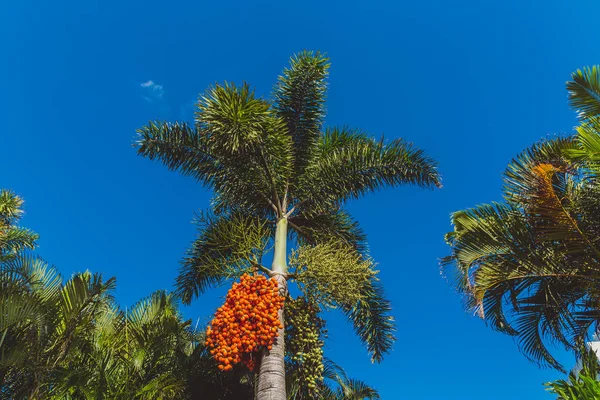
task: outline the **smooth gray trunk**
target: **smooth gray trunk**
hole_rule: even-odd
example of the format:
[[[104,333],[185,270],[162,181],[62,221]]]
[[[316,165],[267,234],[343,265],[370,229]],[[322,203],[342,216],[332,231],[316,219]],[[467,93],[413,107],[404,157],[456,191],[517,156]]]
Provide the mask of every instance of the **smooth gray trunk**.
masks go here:
[[[284,354],[285,356],[284,328],[278,330],[278,336],[273,345],[270,351],[264,350],[259,368],[258,383],[256,389],[256,400],[286,400],[285,371]],[[278,283],[280,293],[283,297],[287,295],[287,281],[285,275],[287,272],[287,219],[283,218],[278,221],[275,236],[275,247],[272,269],[272,274]],[[284,324],[284,308],[278,312],[280,323]]]

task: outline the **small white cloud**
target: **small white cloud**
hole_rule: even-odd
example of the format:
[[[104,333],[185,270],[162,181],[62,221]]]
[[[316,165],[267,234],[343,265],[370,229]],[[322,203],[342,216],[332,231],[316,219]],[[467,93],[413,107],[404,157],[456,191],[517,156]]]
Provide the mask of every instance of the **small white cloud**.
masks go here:
[[[162,99],[164,92],[163,86],[156,83],[152,80],[145,81],[139,85],[144,89],[144,95],[142,96],[146,101],[151,102],[157,100]]]

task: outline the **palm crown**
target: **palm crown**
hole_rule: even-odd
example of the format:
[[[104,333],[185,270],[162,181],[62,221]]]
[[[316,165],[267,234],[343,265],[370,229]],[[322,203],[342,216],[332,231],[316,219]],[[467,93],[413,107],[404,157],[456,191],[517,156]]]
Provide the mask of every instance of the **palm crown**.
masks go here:
[[[390,308],[376,279],[373,264],[366,254],[365,236],[355,220],[343,208],[347,201],[386,186],[412,184],[428,187],[441,185],[436,164],[421,151],[400,139],[389,141],[373,139],[363,132],[346,128],[324,128],[326,84],[329,66],[328,59],[321,53],[304,52],[293,57],[276,84],[271,101],[258,98],[247,84],[239,86],[227,83],[213,87],[200,97],[194,124],[153,122],[138,130],[138,153],[160,161],[169,168],[196,179],[213,190],[212,212],[199,215],[200,234],[184,261],[177,282],[177,292],[186,303],[208,288],[254,268],[269,271],[262,264],[262,257],[274,241],[274,260],[271,272],[297,281],[308,297],[328,296],[329,304],[338,306],[347,314],[375,360],[379,361],[393,342]],[[288,271],[286,241],[290,235],[300,245],[290,260],[292,269]],[[350,282],[356,281],[354,297],[339,295]]]
[[[213,189],[215,193],[214,208],[220,212],[233,212],[237,210],[273,221],[285,216],[289,217],[291,227],[300,239],[313,243],[324,229],[330,237],[343,235],[343,239],[357,245],[364,241],[353,222],[342,209],[344,202],[386,185],[409,183],[425,186],[439,185],[439,178],[433,162],[420,151],[401,140],[395,140],[388,143],[377,141],[358,131],[343,128],[322,130],[324,115],[326,81],[329,65],[327,59],[322,54],[302,53],[291,60],[291,67],[285,70],[275,88],[273,103],[257,98],[247,84],[237,87],[232,84],[217,85],[200,98],[194,126],[183,123],[152,123],[139,130],[139,154],[162,161],[168,167],[195,178]]]
[[[504,175],[504,202],[479,206],[453,213],[454,231],[445,236],[453,252],[441,262],[446,266],[454,266],[457,288],[464,293],[468,308],[475,309],[495,329],[514,336],[526,356],[540,365],[563,368],[552,355],[548,344],[561,344],[579,354],[590,332],[598,329],[600,292],[598,288],[600,273],[598,267],[600,260],[600,209],[597,201],[600,191],[598,182],[600,145],[600,100],[600,71],[596,67],[573,73],[573,80],[567,83],[571,105],[578,111],[581,123],[574,136],[547,140],[533,146],[511,162]]]

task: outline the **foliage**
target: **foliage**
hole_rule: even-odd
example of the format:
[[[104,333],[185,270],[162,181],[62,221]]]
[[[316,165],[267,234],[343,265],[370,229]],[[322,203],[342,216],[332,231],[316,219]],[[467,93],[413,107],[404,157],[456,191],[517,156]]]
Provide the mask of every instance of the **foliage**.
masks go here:
[[[10,192],[0,190],[0,216],[2,237],[12,239],[0,242],[0,251],[3,256],[0,260],[0,398],[72,399],[163,399],[184,398],[187,380],[186,367],[198,352],[198,335],[191,330],[189,321],[183,321],[172,296],[159,291],[127,311],[120,310],[113,300],[114,278],[104,280],[101,275],[88,272],[75,274],[65,282],[56,269],[28,251],[33,249],[37,235],[16,225],[22,213],[22,201]]]
[[[600,266],[600,210],[597,154],[600,149],[600,130],[595,113],[599,106],[597,72],[595,68],[576,72],[568,86],[571,102],[579,113],[582,123],[574,137],[548,139],[519,154],[509,165],[504,175],[504,202],[487,204],[456,212],[452,216],[454,231],[447,234],[446,239],[452,254],[441,261],[447,273],[454,275],[456,288],[465,296],[467,308],[474,310],[496,330],[514,336],[520,348],[527,357],[543,366],[563,368],[552,355],[549,346],[561,345],[577,353],[590,334],[599,329]]]
[[[0,329],[3,339],[0,349],[0,375],[3,381],[3,395],[13,398],[83,399],[105,397],[116,399],[164,399],[181,398],[185,385],[185,377],[182,364],[193,352],[197,342],[187,322],[182,321],[171,296],[159,291],[140,303],[126,314],[114,305],[110,291],[114,288],[114,279],[103,280],[101,276],[87,272],[75,275],[64,283],[54,268],[35,258],[25,256],[0,268],[0,281],[3,288],[0,304],[4,316]]]
[[[361,400],[366,399],[370,400],[381,399],[376,390],[372,388],[362,381],[348,377],[345,373],[337,364],[327,358],[324,362],[324,384],[321,390],[321,394],[324,400]]]
[[[227,82],[210,88],[199,98],[194,123],[170,122],[151,122],[138,130],[137,148],[140,155],[160,162],[170,169],[194,178],[214,191],[211,218],[204,218],[196,241],[183,262],[177,282],[177,293],[185,304],[207,289],[230,281],[254,268],[267,272],[261,260],[276,235],[275,227],[282,220],[287,220],[285,236],[293,239],[298,247],[291,260],[297,272],[286,277],[298,283],[306,293],[330,306],[335,303],[348,318],[375,361],[380,361],[393,344],[393,318],[389,315],[390,306],[372,268],[373,263],[367,255],[364,233],[344,208],[347,201],[385,187],[410,184],[426,187],[441,186],[435,163],[420,150],[402,140],[373,139],[364,132],[345,128],[324,128],[326,90],[330,64],[325,54],[306,51],[295,55],[277,81],[271,100],[259,98],[248,84],[236,85]],[[342,294],[344,283],[347,294]]]
[[[2,189],[0,192],[0,262],[7,261],[23,250],[32,249],[35,245],[38,235],[27,229],[16,226],[23,214],[22,206],[24,201],[11,191]]]
[[[100,275],[87,272],[76,274],[65,282],[56,269],[28,251],[34,247],[37,235],[15,225],[22,214],[22,201],[10,192],[0,190],[0,216],[3,231],[24,231],[23,242],[9,241],[0,243],[1,254],[10,254],[0,261],[0,398],[20,399],[29,398],[54,400],[115,399],[187,399],[230,400],[249,399],[253,397],[254,376],[238,367],[226,374],[218,374],[217,364],[204,344],[206,340],[204,333],[191,328],[191,321],[182,319],[175,296],[159,290],[128,309],[119,308],[111,295],[116,281],[112,278],[105,281]]]
[[[559,380],[545,383],[548,392],[558,395],[557,400],[595,400],[600,399],[600,381],[597,380],[600,367],[598,363],[596,354],[592,350],[588,350],[582,360],[582,365],[579,371],[571,371],[567,380]]]
[[[199,234],[183,263],[180,273],[177,279],[177,295],[186,303],[209,287],[221,284],[224,280],[235,278],[252,271],[259,265],[266,248],[272,230],[264,220],[238,212],[228,212],[217,215],[205,213],[200,213],[195,220],[199,230]]]

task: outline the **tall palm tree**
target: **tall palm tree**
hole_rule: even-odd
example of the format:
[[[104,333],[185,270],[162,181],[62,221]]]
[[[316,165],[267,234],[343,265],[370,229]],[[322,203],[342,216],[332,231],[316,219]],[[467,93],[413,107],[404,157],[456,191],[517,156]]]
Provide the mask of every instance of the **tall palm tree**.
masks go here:
[[[599,161],[600,147],[600,70],[596,67],[575,72],[567,86],[571,103],[582,120],[574,136],[546,140],[533,146],[511,162],[504,175],[504,201],[463,210],[452,214],[453,231],[445,236],[452,253],[441,262],[456,278],[456,286],[465,296],[467,307],[475,310],[496,330],[515,336],[522,351],[532,360],[542,365],[563,369],[548,348],[548,343],[564,345],[578,354],[589,334],[599,330],[600,314],[600,201]]]
[[[186,304],[209,287],[219,284],[252,268],[259,268],[277,279],[282,294],[287,294],[287,280],[291,278],[287,262],[289,237],[306,247],[335,242],[340,245],[330,258],[354,252],[365,258],[365,238],[357,223],[344,209],[345,202],[386,186],[410,184],[428,187],[441,185],[435,163],[423,153],[401,139],[388,141],[373,139],[361,131],[345,128],[324,128],[326,83],[329,67],[329,60],[322,53],[304,52],[293,57],[276,84],[271,100],[258,98],[247,84],[239,86],[227,83],[215,86],[200,97],[194,123],[152,122],[138,130],[138,151],[140,155],[160,161],[169,168],[196,179],[214,191],[213,214],[202,215],[199,236],[183,263],[177,282],[178,293]],[[381,287],[372,274],[351,302],[337,296],[337,304],[349,318],[376,362],[391,348],[393,324],[389,315],[389,303],[384,299]],[[283,328],[273,348],[264,352],[260,366],[256,399],[286,399]],[[271,268],[262,267],[261,258],[272,241],[274,249]],[[283,309],[279,317],[283,323]]]

